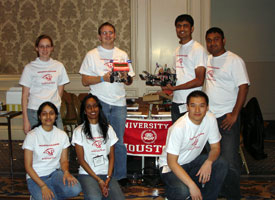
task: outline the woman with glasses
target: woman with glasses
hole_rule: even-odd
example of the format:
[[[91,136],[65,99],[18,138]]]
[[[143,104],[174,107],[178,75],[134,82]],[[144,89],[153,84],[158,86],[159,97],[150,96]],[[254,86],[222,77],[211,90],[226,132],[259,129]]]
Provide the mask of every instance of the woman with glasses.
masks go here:
[[[82,102],[80,111],[82,124],[75,129],[72,138],[72,145],[74,145],[76,150],[77,156],[80,166],[78,179],[81,184],[83,191],[85,200],[95,200],[108,199],[121,200],[125,199],[118,183],[112,176],[114,165],[114,145],[118,140],[118,139],[112,127],[108,123],[103,113],[102,108],[97,97],[89,93]]]
[[[43,102],[40,106],[37,112],[38,118],[38,122],[37,127],[32,130],[27,134],[22,147],[24,150],[24,159],[25,169],[27,173],[27,183],[28,189],[32,196],[32,199],[39,200],[65,199],[77,196],[81,191],[80,183],[69,173],[68,148],[70,143],[66,133],[55,126],[58,112],[56,106],[50,102]]]
[[[24,133],[27,134],[38,121],[36,113],[40,104],[46,101],[50,101],[60,110],[61,103],[61,99],[64,89],[64,85],[69,82],[68,76],[64,67],[62,63],[50,57],[54,49],[52,40],[50,36],[46,35],[42,35],[37,38],[35,45],[35,49],[37,53],[37,58],[33,61],[26,65],[24,69],[21,77],[19,83],[22,87],[22,101],[23,123]],[[63,130],[63,126],[60,114],[59,113],[57,120],[57,127]]]

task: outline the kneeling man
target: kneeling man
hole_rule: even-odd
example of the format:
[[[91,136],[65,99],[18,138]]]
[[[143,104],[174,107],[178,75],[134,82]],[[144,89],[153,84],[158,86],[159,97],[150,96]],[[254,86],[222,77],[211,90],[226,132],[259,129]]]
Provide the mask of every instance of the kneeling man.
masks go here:
[[[166,186],[166,193],[169,200],[200,199],[217,199],[219,191],[221,187],[228,170],[228,165],[226,161],[219,157],[220,153],[220,142],[221,138],[215,117],[212,113],[208,112],[208,97],[203,91],[192,91],[187,98],[187,113],[176,121],[169,129],[167,137],[166,146],[159,161],[162,179]],[[208,155],[201,153],[207,141],[210,145],[211,149]]]

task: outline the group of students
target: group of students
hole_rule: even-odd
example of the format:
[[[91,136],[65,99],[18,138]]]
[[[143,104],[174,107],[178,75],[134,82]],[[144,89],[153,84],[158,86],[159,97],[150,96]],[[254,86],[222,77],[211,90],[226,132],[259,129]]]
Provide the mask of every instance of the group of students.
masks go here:
[[[22,95],[22,104],[24,131],[27,135],[23,145],[28,187],[33,199],[62,199],[78,195],[82,188],[85,199],[125,199],[120,187],[127,178],[127,153],[123,140],[127,111],[124,85],[130,85],[135,74],[130,63],[126,82],[110,82],[111,62],[127,62],[129,59],[126,53],[114,46],[116,35],[115,27],[107,21],[98,28],[98,38],[102,44],[87,53],[83,61],[79,72],[82,76],[82,85],[90,87],[90,94],[84,98],[81,104],[81,125],[74,130],[72,144],[75,148],[80,166],[79,171],[78,182],[69,172],[67,153],[70,143],[63,129],[62,121],[59,113],[64,86],[69,80],[63,64],[50,58],[53,48],[53,41],[48,35],[41,35],[34,44],[38,56],[36,60],[30,63],[25,67],[19,83],[23,86]],[[177,17],[175,21],[176,32],[179,39],[180,47],[176,50],[174,59],[177,78],[176,86],[168,85],[161,89],[173,91],[172,114],[173,125],[168,131],[166,145],[160,160],[160,174],[166,186],[166,192],[168,199],[216,199],[221,192],[228,199],[240,199],[238,159],[239,129],[239,112],[245,101],[248,89],[249,82],[244,63],[241,58],[224,48],[225,40],[222,29],[214,27],[208,30],[206,34],[207,49],[211,55],[208,58],[206,52],[200,44],[192,39],[192,33],[194,29],[194,22],[192,16],[184,14]],[[205,145],[209,151],[207,156],[200,155]],[[201,91],[204,81],[206,89],[205,93]]]
[[[35,42],[35,47],[38,57],[26,66],[19,82],[23,88],[22,92],[23,126],[26,137],[23,144],[24,154],[24,159],[28,189],[31,194],[31,198],[36,200],[65,199],[76,196],[83,190],[85,199],[97,200],[106,199],[124,199],[124,196],[116,179],[112,176],[114,168],[115,156],[115,150],[114,145],[118,142],[118,138],[114,130],[110,125],[102,109],[102,105],[97,97],[91,94],[87,95],[82,101],[80,111],[81,119],[82,123],[74,131],[71,144],[75,147],[77,155],[77,159],[80,165],[79,170],[78,180],[69,173],[68,148],[70,144],[67,134],[63,130],[63,126],[60,114],[61,99],[64,89],[64,85],[69,82],[67,74],[63,64],[51,58],[50,56],[53,50],[53,40],[47,35],[40,35]]]

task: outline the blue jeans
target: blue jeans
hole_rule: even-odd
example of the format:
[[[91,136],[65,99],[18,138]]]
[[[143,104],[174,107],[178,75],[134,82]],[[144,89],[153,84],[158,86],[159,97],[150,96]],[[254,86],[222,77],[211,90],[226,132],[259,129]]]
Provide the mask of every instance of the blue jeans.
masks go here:
[[[202,194],[204,200],[213,200],[218,198],[218,195],[223,182],[228,170],[228,164],[225,160],[220,157],[212,164],[212,169],[210,181],[206,183],[202,189],[202,184],[198,181],[200,177],[196,175],[200,168],[208,157],[208,155],[202,154],[197,157],[196,159],[189,163],[181,166],[189,175],[199,188]],[[169,200],[183,200],[187,199],[190,195],[189,189],[172,171],[168,173],[160,173],[162,179],[165,184],[166,194]]]
[[[94,178],[89,175],[80,175],[79,174],[78,179],[81,184],[83,191],[84,195],[84,199],[87,200],[124,200],[125,198],[117,181],[116,180],[112,178],[109,183],[109,194],[107,198],[105,198],[102,194],[98,183]],[[106,179],[106,175],[98,175],[101,179],[105,181]]]
[[[185,114],[187,112],[184,112],[180,113],[179,106],[184,104],[182,103],[180,103],[180,104],[172,102],[171,111],[171,115],[172,121],[174,124],[177,120],[179,118]]]
[[[101,101],[100,101],[104,113],[111,126],[112,126],[119,140],[118,141],[115,145],[115,157],[114,170],[113,177],[117,180],[119,180],[127,177],[127,152],[123,139],[125,128],[127,112],[127,110],[126,106],[115,106],[107,104]]]
[[[27,108],[27,113],[30,124],[31,126],[31,130],[32,128],[32,127],[38,124],[37,111],[38,110],[28,109]],[[61,115],[59,112],[58,117],[56,121],[57,127],[62,130],[64,130],[63,124],[62,122]]]
[[[226,114],[221,117],[216,119],[218,123],[220,134],[222,135],[221,144],[221,154],[224,159],[229,163],[229,169],[228,174],[225,179],[223,186],[221,190],[221,194],[225,196],[228,199],[232,199],[236,200],[241,198],[240,191],[240,162],[241,164],[239,152],[240,138],[240,118],[239,116],[236,122],[233,126],[232,126],[230,130],[224,130],[220,127],[222,122],[226,117]]]
[[[62,170],[56,170],[49,175],[40,177],[40,179],[44,181],[48,187],[54,194],[55,200],[60,199],[65,199],[73,197],[78,196],[81,191],[81,186],[79,182],[75,185],[73,187],[66,184],[64,187],[63,180],[63,175],[64,175]],[[27,183],[28,189],[32,196],[32,199],[38,200],[42,200],[42,195],[40,187],[30,178],[28,180],[27,178]]]

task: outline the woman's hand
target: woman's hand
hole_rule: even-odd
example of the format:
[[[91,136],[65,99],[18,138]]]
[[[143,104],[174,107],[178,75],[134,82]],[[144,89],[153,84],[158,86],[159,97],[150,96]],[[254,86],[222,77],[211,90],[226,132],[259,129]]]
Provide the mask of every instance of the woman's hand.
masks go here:
[[[77,179],[68,172],[70,171],[65,171],[64,173],[63,180],[63,184],[66,185],[66,179],[68,183],[68,186],[72,186],[72,187],[76,184],[78,183]]]
[[[102,180],[101,179],[98,183],[99,185],[103,196],[106,197],[108,196],[108,187],[104,181]]]
[[[41,188],[42,196],[43,200],[51,200],[55,197],[53,193],[48,187],[45,183]]]

